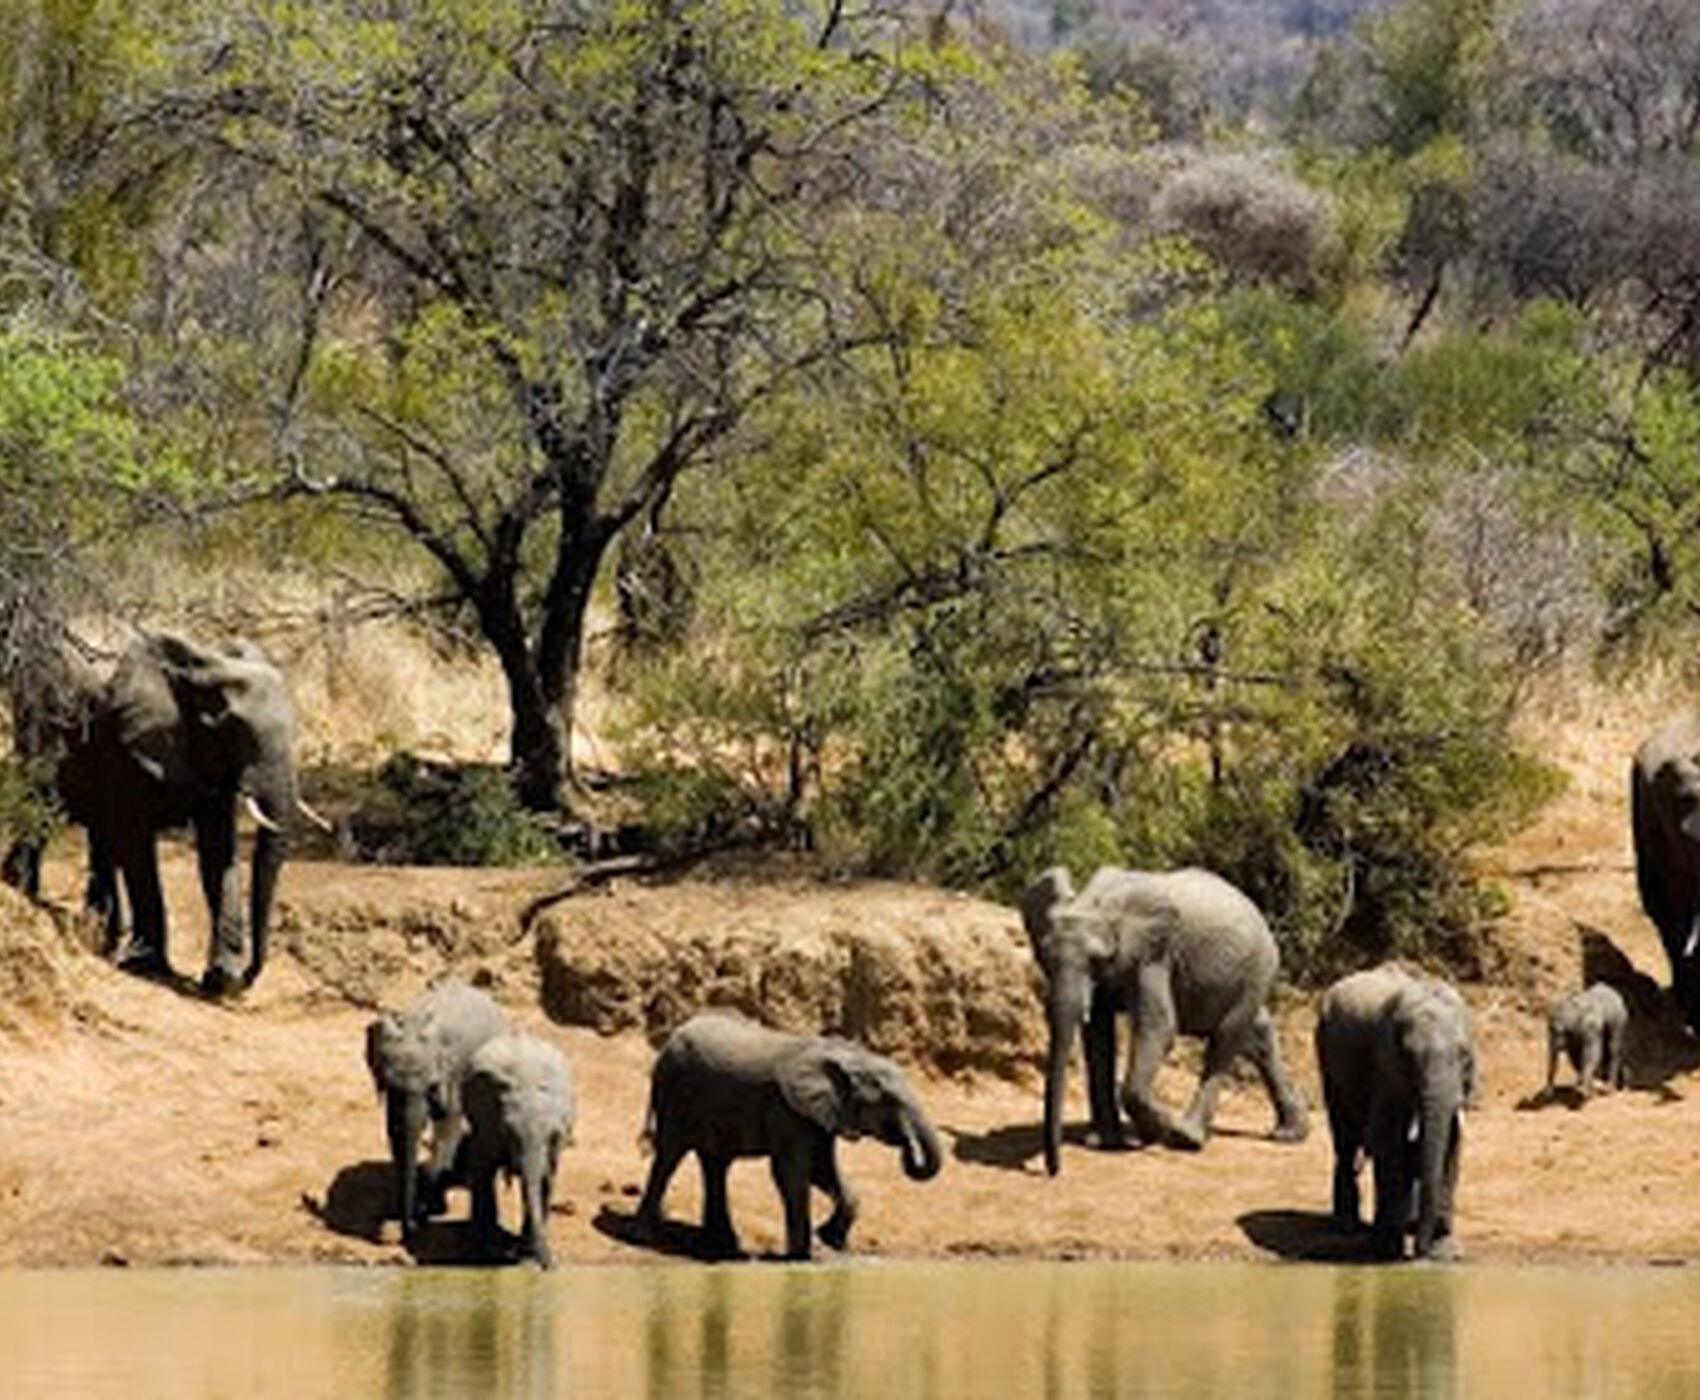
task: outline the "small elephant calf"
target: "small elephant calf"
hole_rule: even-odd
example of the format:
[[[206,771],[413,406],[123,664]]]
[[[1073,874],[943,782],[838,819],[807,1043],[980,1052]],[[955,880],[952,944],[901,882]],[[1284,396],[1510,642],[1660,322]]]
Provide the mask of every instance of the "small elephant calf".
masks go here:
[[[1561,1053],[1568,1058],[1577,1076],[1577,1087],[1584,1099],[1591,1096],[1597,1080],[1608,1092],[1624,1083],[1624,1045],[1629,1013],[1620,992],[1604,982],[1595,982],[1583,990],[1574,992],[1554,1003],[1548,1012],[1548,1056],[1546,1089],[1549,1094],[1554,1090]]]
[[[456,1180],[455,1166],[466,1127],[460,1099],[460,1084],[472,1054],[484,1043],[509,1029],[505,1014],[485,991],[452,978],[428,989],[402,1013],[385,1012],[367,1027],[366,1058],[376,1088],[384,1102],[385,1124],[392,1157],[397,1207],[405,1238],[412,1239],[421,1220],[444,1211],[446,1188]],[[432,1140],[428,1161],[422,1173],[418,1154],[427,1126]]]
[[[662,1200],[675,1169],[688,1152],[698,1155],[704,1186],[703,1231],[706,1248],[717,1257],[735,1257],[740,1251],[728,1209],[727,1173],[733,1159],[767,1156],[784,1208],[787,1257],[807,1260],[812,1252],[809,1189],[816,1186],[831,1198],[835,1208],[818,1233],[831,1248],[844,1249],[858,1206],[836,1163],[836,1139],[867,1135],[898,1149],[906,1176],[926,1181],[941,1169],[938,1138],[905,1076],[894,1062],[854,1042],[834,1037],[785,1034],[728,1012],[710,1011],[697,1015],[675,1030],[657,1057],[653,1070],[648,1129],[655,1156],[636,1219],[640,1232],[653,1239],[660,1231]]]
[[[494,1256],[499,1232],[496,1186],[498,1172],[519,1179],[524,1204],[520,1256],[533,1258],[546,1270],[554,1263],[547,1236],[547,1220],[555,1170],[561,1148],[571,1141],[575,1109],[571,1077],[565,1057],[554,1044],[533,1035],[518,1033],[498,1036],[484,1043],[472,1056],[461,1084],[461,1098],[469,1129],[463,1150],[466,1175],[471,1195],[474,1232],[481,1254]]]

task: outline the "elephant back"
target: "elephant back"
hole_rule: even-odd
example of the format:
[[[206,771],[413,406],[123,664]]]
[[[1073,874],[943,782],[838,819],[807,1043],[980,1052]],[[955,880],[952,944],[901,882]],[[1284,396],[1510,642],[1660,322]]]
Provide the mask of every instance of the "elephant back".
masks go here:
[[[1345,975],[1327,987],[1320,1000],[1315,1038],[1321,1076],[1332,1105],[1342,1096],[1349,1101],[1362,1100],[1359,1110],[1366,1113],[1370,1080],[1366,1071],[1376,1054],[1383,1021],[1402,992],[1417,985],[1417,979],[1407,970],[1393,962]]]
[[[509,1031],[507,1016],[486,992],[455,979],[431,987],[400,1013],[385,1013],[368,1028],[367,1056],[374,1078],[381,1088],[396,1088],[421,1092],[432,1083],[457,1080],[480,1045]]]
[[[1114,907],[1116,921],[1129,932],[1129,946],[1136,962],[1167,957],[1172,969],[1172,987],[1179,1030],[1186,1034],[1207,1034],[1239,1008],[1266,1000],[1279,970],[1279,949],[1262,911],[1244,892],[1216,873],[1195,866],[1168,871],[1100,870],[1081,893],[1081,901],[1096,899]]]
[[[551,1042],[527,1033],[505,1033],[487,1040],[470,1055],[462,1084],[463,1105],[475,1131],[492,1132],[502,1123],[526,1122],[569,1139],[573,1125],[575,1108],[570,1069],[563,1053]]]
[[[1643,907],[1663,936],[1668,947],[1685,939],[1696,901],[1695,890],[1700,871],[1700,717],[1684,716],[1656,730],[1637,750],[1631,772],[1631,816],[1638,889]]]

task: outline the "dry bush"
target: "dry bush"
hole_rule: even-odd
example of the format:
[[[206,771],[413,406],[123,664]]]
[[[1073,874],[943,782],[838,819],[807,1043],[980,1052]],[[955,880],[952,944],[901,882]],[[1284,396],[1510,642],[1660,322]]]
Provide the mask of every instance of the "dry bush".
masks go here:
[[[1203,157],[1182,169],[1158,194],[1154,211],[1159,224],[1186,233],[1238,279],[1274,281],[1304,295],[1319,291],[1329,279],[1341,250],[1333,210],[1326,196],[1257,157],[1233,154]]]

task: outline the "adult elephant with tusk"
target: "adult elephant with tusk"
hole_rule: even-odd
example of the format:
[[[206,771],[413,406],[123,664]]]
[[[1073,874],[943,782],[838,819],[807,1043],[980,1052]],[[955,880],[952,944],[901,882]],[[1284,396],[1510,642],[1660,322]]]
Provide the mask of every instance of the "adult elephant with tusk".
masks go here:
[[[1636,751],[1631,768],[1631,819],[1638,891],[1643,909],[1656,927],[1671,967],[1672,995],[1690,1029],[1700,1035],[1700,713],[1675,718],[1649,735]]]
[[[1124,1141],[1120,1112],[1124,1107],[1140,1140],[1199,1149],[1208,1135],[1217,1097],[1236,1059],[1244,1054],[1258,1071],[1277,1112],[1276,1139],[1302,1141],[1308,1129],[1305,1107],[1281,1065],[1273,1021],[1266,1006],[1278,969],[1278,949],[1263,916],[1250,899],[1224,879],[1200,868],[1151,873],[1105,866],[1076,894],[1067,869],[1052,866],[1031,883],[1021,899],[1022,918],[1045,978],[1049,1043],[1044,1106],[1044,1151],[1048,1173],[1059,1171],[1066,1072],[1076,1034],[1083,1028],[1094,1137],[1107,1146]],[[1190,1107],[1178,1118],[1154,1096],[1154,1078],[1178,1034],[1206,1038],[1202,1079]],[[1114,1084],[1115,1018],[1123,1012],[1134,1021],[1128,1063],[1118,1105]]]
[[[215,651],[175,635],[146,635],[125,651],[111,677],[67,709],[78,718],[56,735],[58,792],[68,816],[87,831],[89,855],[88,904],[104,919],[106,952],[144,975],[168,975],[167,922],[155,845],[162,830],[186,826],[194,832],[201,888],[208,907],[212,934],[202,987],[213,996],[250,986],[264,967],[272,906],[296,817],[303,812],[296,770],[294,712],[283,676],[255,645],[239,642]],[[241,887],[237,817],[246,811],[256,826],[245,907]]]

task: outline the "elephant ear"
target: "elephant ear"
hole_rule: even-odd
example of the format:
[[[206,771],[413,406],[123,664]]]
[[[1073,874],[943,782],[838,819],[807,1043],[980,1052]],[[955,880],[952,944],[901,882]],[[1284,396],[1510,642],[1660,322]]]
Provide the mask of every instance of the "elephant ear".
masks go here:
[[[1075,893],[1070,871],[1064,866],[1054,866],[1045,870],[1028,885],[1020,898],[1019,907],[1023,924],[1038,960],[1048,968],[1051,964],[1055,930],[1051,912],[1057,904],[1072,899]]]
[[[390,1047],[401,1033],[400,1019],[392,1012],[386,1012],[368,1025],[366,1033],[365,1058],[376,1091],[380,1096],[388,1089],[385,1068]]]
[[[829,1040],[810,1043],[788,1059],[779,1069],[777,1080],[782,1096],[791,1108],[829,1133],[851,1137],[858,1136],[853,1113],[853,1080],[841,1048]]]
[[[106,688],[106,706],[112,717],[119,744],[153,779],[173,785],[187,785],[191,780],[190,764],[181,733],[182,710],[163,657],[154,640],[130,648],[122,657]]]
[[[179,637],[163,636],[157,639],[157,647],[173,693],[182,710],[210,728],[234,727],[253,733],[274,722],[286,709],[280,706],[281,676],[257,646],[242,639],[234,642],[220,652],[208,651]]]

